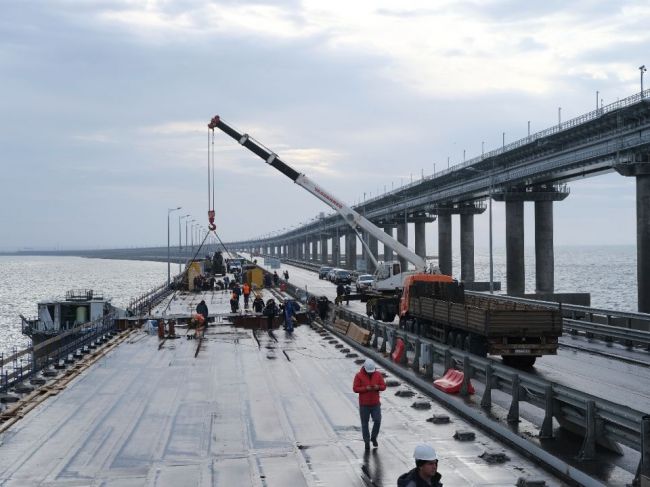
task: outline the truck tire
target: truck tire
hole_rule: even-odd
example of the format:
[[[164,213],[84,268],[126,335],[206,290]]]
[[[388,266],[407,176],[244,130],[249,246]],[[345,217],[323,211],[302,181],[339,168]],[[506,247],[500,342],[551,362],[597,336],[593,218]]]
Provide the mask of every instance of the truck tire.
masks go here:
[[[530,368],[535,364],[536,358],[535,356],[511,356],[502,356],[503,362],[505,365],[517,368],[525,369]]]

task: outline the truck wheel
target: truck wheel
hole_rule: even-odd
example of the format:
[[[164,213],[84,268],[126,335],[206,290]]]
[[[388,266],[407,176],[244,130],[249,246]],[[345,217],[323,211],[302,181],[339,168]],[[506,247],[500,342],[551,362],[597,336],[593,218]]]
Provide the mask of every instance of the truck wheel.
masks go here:
[[[504,364],[512,367],[524,369],[533,367],[536,360],[536,356],[502,356],[503,362]]]

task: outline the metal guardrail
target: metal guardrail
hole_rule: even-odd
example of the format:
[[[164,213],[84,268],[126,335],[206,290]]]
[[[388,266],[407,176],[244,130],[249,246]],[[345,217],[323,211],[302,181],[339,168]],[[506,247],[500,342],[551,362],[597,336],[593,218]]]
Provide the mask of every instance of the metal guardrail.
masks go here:
[[[644,313],[619,311],[546,301],[503,295],[492,295],[481,292],[466,291],[466,294],[483,298],[517,303],[538,305],[561,311],[564,317],[563,323],[565,331],[574,334],[582,331],[588,338],[600,337],[607,341],[619,341],[627,346],[641,345],[647,347],[650,352],[650,314]],[[603,323],[595,320],[605,321]]]
[[[145,314],[151,314],[151,310],[165,298],[175,291],[165,283],[158,286],[130,301],[127,311],[133,316],[139,316]]]
[[[583,431],[583,442],[579,455],[582,460],[594,459],[596,442],[619,452],[619,443],[641,453],[637,481],[641,472],[650,472],[650,414],[605,400],[494,362],[490,360],[396,329],[392,326],[337,307],[336,311],[339,316],[373,332],[371,346],[381,352],[392,353],[399,338],[404,342],[406,351],[412,351],[413,359],[409,365],[406,352],[402,356],[401,365],[409,367],[427,379],[433,379],[433,366],[437,361],[443,364],[445,370],[460,367],[465,377],[461,394],[467,395],[469,380],[476,379],[485,385],[480,405],[488,411],[492,405],[492,391],[496,389],[510,395],[511,401],[507,417],[508,422],[519,422],[519,402],[528,402],[544,411],[544,418],[539,430],[539,438],[553,438],[553,419],[574,431]]]
[[[20,383],[32,377],[37,373],[50,365],[63,359],[76,350],[89,344],[98,338],[115,330],[115,320],[113,315],[108,315],[91,322],[84,324],[53,337],[38,344],[13,353],[4,359],[0,354],[0,392],[5,392]]]

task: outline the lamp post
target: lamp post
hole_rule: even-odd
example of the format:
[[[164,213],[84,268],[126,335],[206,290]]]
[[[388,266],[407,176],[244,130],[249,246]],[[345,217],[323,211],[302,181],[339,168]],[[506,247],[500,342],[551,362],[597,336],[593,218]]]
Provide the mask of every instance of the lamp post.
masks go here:
[[[644,96],[643,84],[643,80],[644,74],[647,70],[645,66],[646,65],[643,65],[639,67],[640,72],[640,76],[641,98],[645,97]]]
[[[179,210],[183,207],[176,207],[178,208],[168,209],[167,226],[167,250],[168,278],[167,282],[168,286],[169,286],[171,282],[170,273],[170,219],[170,214],[175,211]]]
[[[179,232],[179,257],[182,252],[183,247],[182,247],[181,226],[181,220],[186,218],[190,216],[189,214],[183,216],[179,216],[179,224],[178,228]],[[179,274],[182,270],[182,265],[180,259],[179,262]]]
[[[483,174],[488,173],[489,177],[488,203],[489,219],[489,289],[490,295],[494,293],[493,263],[493,225],[492,206],[493,184],[493,171],[487,171],[471,167],[466,167],[465,169],[478,172]]]

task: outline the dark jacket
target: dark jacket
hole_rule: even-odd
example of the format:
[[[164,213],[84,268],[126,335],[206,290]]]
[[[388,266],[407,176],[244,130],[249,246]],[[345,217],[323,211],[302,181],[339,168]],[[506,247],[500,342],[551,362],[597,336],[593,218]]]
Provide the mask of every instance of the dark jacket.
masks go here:
[[[276,303],[273,301],[268,301],[263,311],[263,314],[268,317],[272,317],[276,316],[278,312],[278,308]]]
[[[375,406],[380,404],[379,392],[387,389],[382,374],[376,370],[372,374],[368,374],[362,366],[361,370],[355,375],[353,383],[353,391],[359,394],[359,406]],[[370,385],[375,385],[379,386],[379,390],[374,390],[368,391],[366,387]]]
[[[265,304],[262,298],[257,297],[253,302],[253,310],[258,313],[262,312],[265,306]]]
[[[203,315],[207,320],[208,314],[208,309],[207,304],[203,301],[202,301],[197,305],[196,310],[197,313]]]
[[[398,478],[397,483],[397,487],[442,487],[443,484],[440,482],[441,474],[437,471],[430,483],[424,482],[419,476],[415,467],[414,469],[408,472],[403,474]]]

